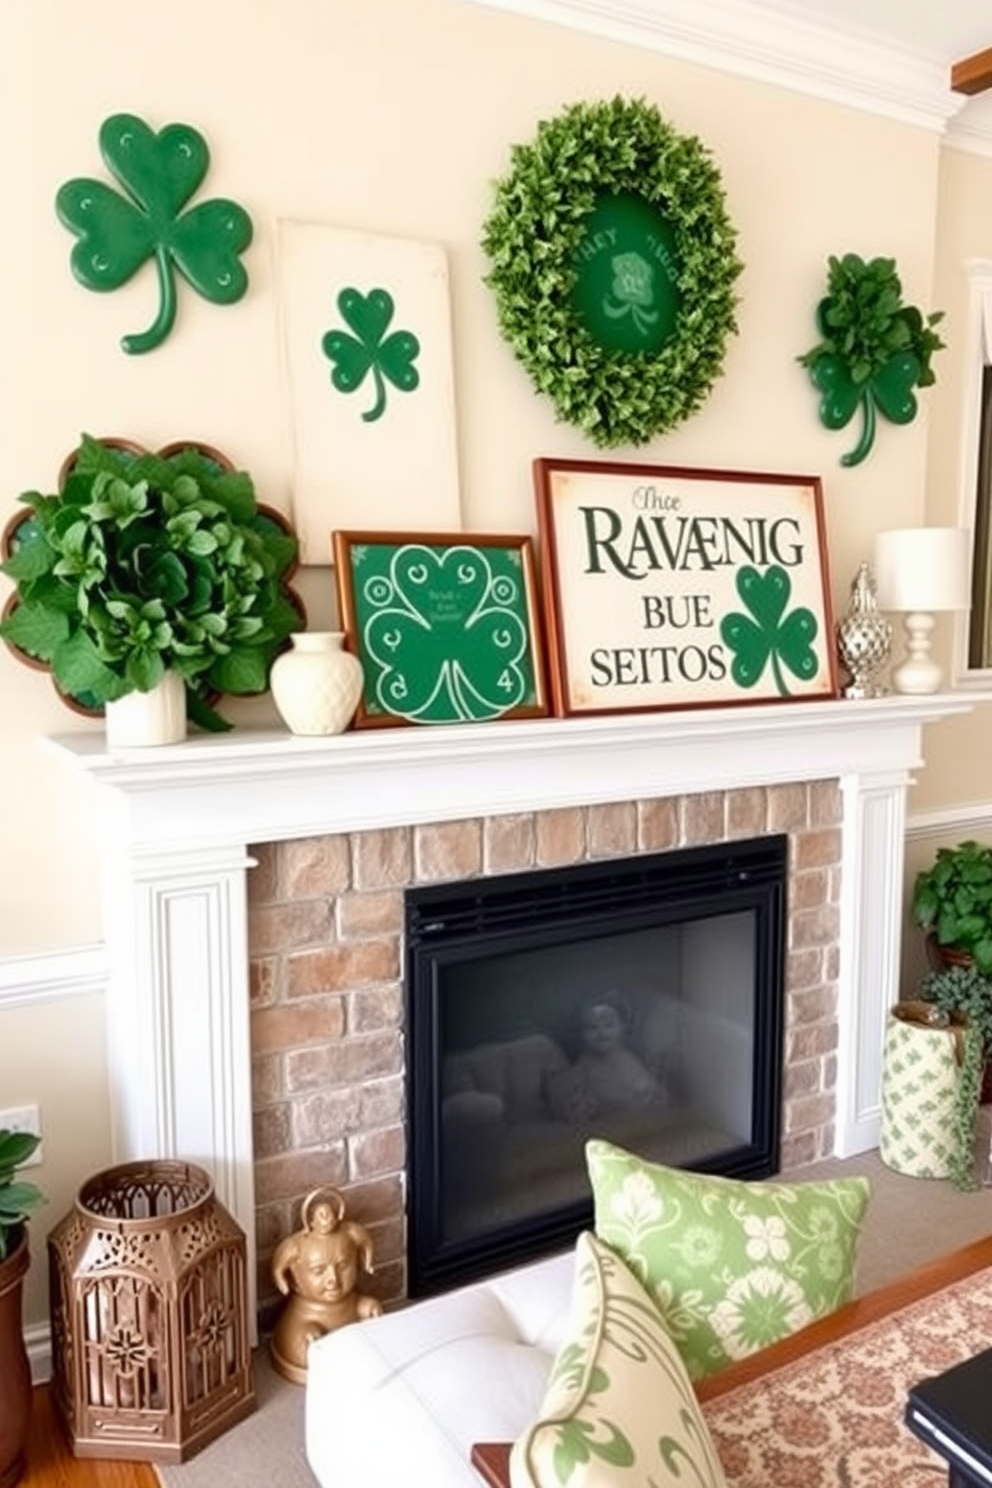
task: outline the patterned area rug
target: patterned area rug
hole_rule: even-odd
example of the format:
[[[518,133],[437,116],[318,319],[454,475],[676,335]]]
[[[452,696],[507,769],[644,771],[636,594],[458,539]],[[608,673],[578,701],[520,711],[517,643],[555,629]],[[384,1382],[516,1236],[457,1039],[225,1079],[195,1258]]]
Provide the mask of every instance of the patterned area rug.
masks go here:
[[[939,1372],[992,1345],[992,1267],[978,1272],[767,1375],[705,1403],[704,1411],[729,1483],[742,1488],[930,1488],[947,1479],[947,1464],[913,1436],[902,1421],[908,1388],[923,1377]]]

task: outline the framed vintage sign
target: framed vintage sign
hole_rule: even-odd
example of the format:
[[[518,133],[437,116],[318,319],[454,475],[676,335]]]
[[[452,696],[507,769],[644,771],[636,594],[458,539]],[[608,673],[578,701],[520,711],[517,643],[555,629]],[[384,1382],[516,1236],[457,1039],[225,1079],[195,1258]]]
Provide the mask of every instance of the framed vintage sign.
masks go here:
[[[360,657],[364,671],[363,691],[355,719],[355,728],[404,724],[439,724],[540,716],[548,714],[532,540],[525,536],[354,531],[335,531],[332,536],[338,603],[349,647]]]
[[[648,465],[541,459],[534,462],[552,701],[558,716],[835,697],[837,682],[820,482],[817,477],[713,471]]]

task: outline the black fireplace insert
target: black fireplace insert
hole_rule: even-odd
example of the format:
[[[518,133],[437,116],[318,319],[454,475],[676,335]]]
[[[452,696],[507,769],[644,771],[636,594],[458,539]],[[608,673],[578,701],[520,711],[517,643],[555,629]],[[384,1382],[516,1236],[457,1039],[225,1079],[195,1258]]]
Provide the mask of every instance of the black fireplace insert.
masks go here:
[[[583,1146],[594,1135],[669,1165],[737,1177],[764,1178],[779,1170],[788,837],[777,836],[410,889],[405,901],[408,1158],[408,1291],[412,1297],[427,1295],[563,1247],[593,1221]]]

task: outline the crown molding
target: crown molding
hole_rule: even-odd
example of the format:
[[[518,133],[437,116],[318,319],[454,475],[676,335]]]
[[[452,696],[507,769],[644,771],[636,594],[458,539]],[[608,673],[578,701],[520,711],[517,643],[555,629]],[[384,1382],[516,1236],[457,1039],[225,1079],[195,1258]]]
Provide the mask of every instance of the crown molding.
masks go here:
[[[988,157],[992,156],[992,97],[985,95],[970,99],[961,113],[951,120],[945,134],[945,143],[949,146],[963,151]]]
[[[797,17],[784,0],[651,0],[461,0],[561,25],[844,105],[941,133],[966,100],[950,91],[948,68],[916,50],[901,49],[864,32]]]

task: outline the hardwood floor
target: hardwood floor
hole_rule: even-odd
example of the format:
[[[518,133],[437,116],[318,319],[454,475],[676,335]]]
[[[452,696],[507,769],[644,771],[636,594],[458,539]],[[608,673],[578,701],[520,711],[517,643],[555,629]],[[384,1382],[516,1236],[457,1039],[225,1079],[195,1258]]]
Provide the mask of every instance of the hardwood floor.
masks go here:
[[[153,1467],[148,1463],[104,1460],[77,1459],[73,1456],[71,1446],[52,1407],[48,1386],[35,1387],[33,1394],[31,1428],[28,1443],[26,1473],[17,1488],[157,1488],[158,1479]]]

